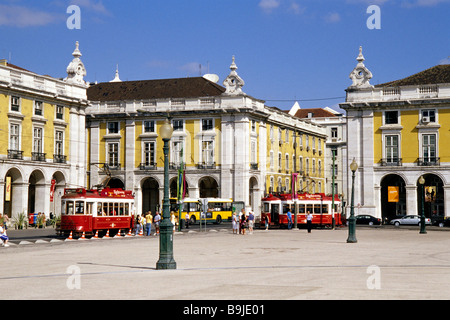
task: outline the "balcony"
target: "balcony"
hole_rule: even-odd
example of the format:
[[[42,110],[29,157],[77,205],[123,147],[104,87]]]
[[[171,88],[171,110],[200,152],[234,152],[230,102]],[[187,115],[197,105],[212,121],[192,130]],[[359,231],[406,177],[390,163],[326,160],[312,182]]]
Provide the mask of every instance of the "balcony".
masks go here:
[[[169,169],[172,170],[176,170],[185,169],[185,164],[177,163],[170,162],[169,165]]]
[[[196,165],[197,169],[216,169],[216,165],[214,161],[214,163],[210,163],[200,162],[202,163],[197,163]]]
[[[383,166],[402,166],[402,158],[384,158],[380,160],[380,165]]]
[[[121,164],[119,163],[115,163],[107,164],[109,163],[104,163],[104,167],[105,169],[114,170],[121,170]]]
[[[440,158],[438,157],[428,157],[424,158],[418,158],[417,161],[417,165],[420,166],[440,166]]]
[[[15,150],[8,150],[8,159],[21,160],[23,160],[23,151]]]
[[[55,163],[59,163],[66,164],[67,162],[67,156],[63,155],[59,155],[55,154],[53,158],[53,162]]]
[[[32,161],[37,161],[44,162],[46,161],[45,156],[46,158],[46,153],[34,152],[32,152]]]
[[[141,170],[157,170],[157,166],[156,163],[140,163],[139,168]]]

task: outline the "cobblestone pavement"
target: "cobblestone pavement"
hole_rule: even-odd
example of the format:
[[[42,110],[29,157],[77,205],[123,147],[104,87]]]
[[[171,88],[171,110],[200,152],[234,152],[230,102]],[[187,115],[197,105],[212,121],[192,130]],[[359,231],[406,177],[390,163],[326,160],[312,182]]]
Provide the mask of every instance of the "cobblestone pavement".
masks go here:
[[[235,235],[230,230],[174,233],[174,258],[177,264],[177,270],[155,270],[159,255],[159,241],[158,236],[68,241],[41,241],[32,245],[12,245],[7,248],[0,248],[3,268],[0,278],[0,285],[7,294],[4,298],[29,300],[38,299],[163,299],[186,300],[249,300],[326,299],[450,299],[450,232],[429,231],[426,235],[420,235],[418,229],[401,229],[357,228],[357,243],[346,243],[347,228],[332,230],[313,230],[310,235],[304,230],[255,230],[253,234]]]

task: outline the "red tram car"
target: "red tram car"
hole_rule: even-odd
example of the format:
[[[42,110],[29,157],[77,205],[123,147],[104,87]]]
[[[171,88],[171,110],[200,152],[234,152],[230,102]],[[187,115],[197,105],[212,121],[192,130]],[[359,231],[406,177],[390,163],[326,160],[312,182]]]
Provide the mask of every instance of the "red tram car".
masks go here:
[[[265,226],[266,218],[269,222],[269,226],[288,226],[287,212],[290,210],[292,214],[292,220],[293,224],[295,220],[294,216],[296,205],[298,209],[297,220],[297,226],[306,225],[306,216],[309,211],[313,215],[312,224],[318,226],[331,226],[334,214],[335,225],[339,225],[343,224],[344,220],[339,210],[341,202],[337,194],[335,195],[334,204],[335,208],[334,212],[331,210],[332,206],[332,197],[322,193],[314,194],[298,194],[296,199],[293,199],[292,194],[288,194],[270,195],[262,200],[261,227]]]
[[[83,188],[77,189],[65,189],[64,194],[61,199],[61,222],[58,231],[66,236],[73,232],[74,235],[81,235],[84,231],[86,235],[94,235],[97,231],[100,233],[108,231],[117,232],[120,230],[127,232],[134,227],[134,197],[131,191],[106,188],[102,190],[87,190]]]

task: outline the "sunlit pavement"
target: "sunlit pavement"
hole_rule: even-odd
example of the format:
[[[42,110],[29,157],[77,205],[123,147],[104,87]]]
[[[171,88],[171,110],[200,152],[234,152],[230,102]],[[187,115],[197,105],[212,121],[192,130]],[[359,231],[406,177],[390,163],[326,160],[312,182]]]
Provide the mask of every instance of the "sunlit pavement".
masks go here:
[[[401,228],[356,228],[357,243],[347,243],[347,228],[339,228],[335,230],[314,230],[309,234],[304,230],[255,230],[253,234],[237,235],[228,230],[200,232],[194,231],[174,234],[174,258],[177,264],[177,270],[155,270],[159,255],[159,236],[66,241],[44,241],[28,245],[13,244],[7,248],[0,248],[0,254],[4,265],[0,278],[0,284],[8,299],[140,299],[211,300],[244,299],[255,300],[266,299],[450,299],[450,232],[429,231],[426,235],[419,234],[419,229]]]

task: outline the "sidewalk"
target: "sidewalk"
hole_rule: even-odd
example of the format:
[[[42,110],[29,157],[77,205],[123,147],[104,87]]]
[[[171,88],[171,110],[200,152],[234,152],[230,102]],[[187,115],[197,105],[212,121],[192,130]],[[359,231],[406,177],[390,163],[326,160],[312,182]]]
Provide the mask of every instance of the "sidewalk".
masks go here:
[[[333,230],[313,230],[310,235],[304,230],[256,230],[250,235],[233,235],[230,230],[183,233],[175,233],[174,238],[174,258],[177,263],[177,270],[154,270],[159,257],[159,237],[142,237],[119,239],[108,239],[50,243],[28,246],[18,245],[0,249],[4,268],[0,278],[0,284],[8,299],[120,299],[231,300],[342,299],[450,299],[450,271],[449,232],[429,232],[425,235],[419,235],[418,230],[394,229],[357,228],[358,243],[346,244],[347,228]]]

